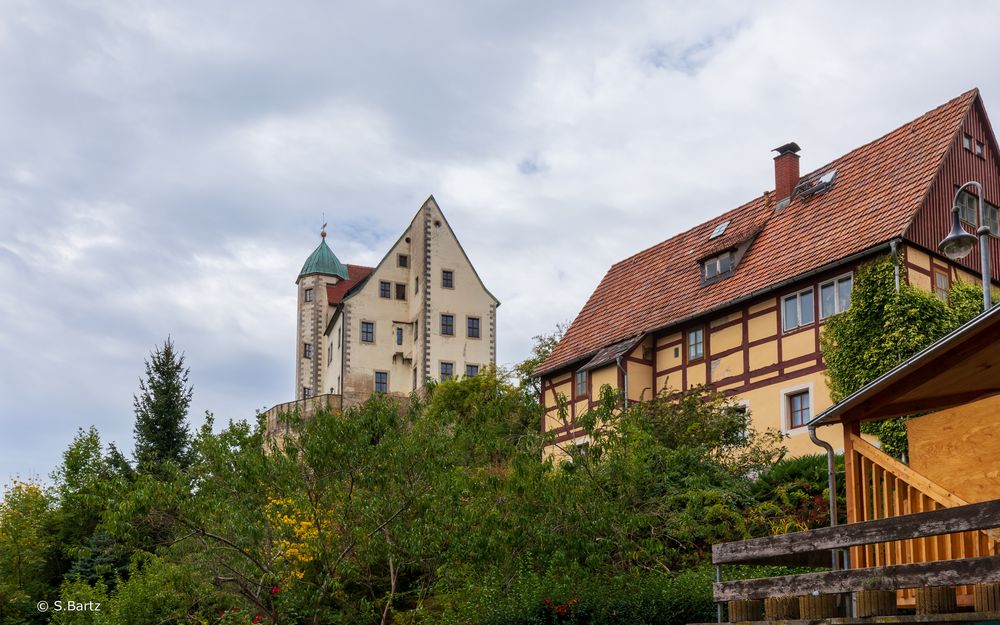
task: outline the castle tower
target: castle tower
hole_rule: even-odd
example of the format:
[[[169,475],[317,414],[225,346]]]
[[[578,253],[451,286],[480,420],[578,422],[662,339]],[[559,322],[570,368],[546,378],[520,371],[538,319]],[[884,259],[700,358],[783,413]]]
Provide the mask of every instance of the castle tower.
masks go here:
[[[306,260],[296,280],[297,289],[296,376],[295,398],[301,399],[321,394],[325,364],[323,337],[329,314],[327,287],[348,279],[348,269],[340,261],[326,243],[325,223],[321,234],[321,242]]]

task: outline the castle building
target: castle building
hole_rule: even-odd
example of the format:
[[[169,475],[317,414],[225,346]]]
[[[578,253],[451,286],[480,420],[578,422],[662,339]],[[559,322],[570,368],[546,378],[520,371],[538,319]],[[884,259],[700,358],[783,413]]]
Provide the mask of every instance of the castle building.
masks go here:
[[[410,223],[375,268],[342,263],[327,244],[325,230],[320,243],[305,262],[297,279],[297,317],[295,398],[306,399],[328,394],[341,396],[342,405],[357,404],[376,392],[404,395],[423,387],[427,382],[477,375],[482,368],[496,365],[496,311],[500,302],[487,290],[433,197],[427,198]]]
[[[807,435],[806,423],[831,405],[819,338],[826,319],[849,307],[855,271],[864,262],[896,250],[898,277],[945,299],[953,281],[980,282],[978,247],[966,258],[953,262],[937,251],[938,243],[950,232],[952,202],[962,184],[974,180],[983,184],[987,223],[979,224],[973,188],[958,194],[961,221],[969,232],[988,227],[993,276],[1000,276],[1000,165],[998,146],[978,90],[973,90],[803,176],[799,171],[799,147],[794,142],[779,147],[774,161],[775,189],[612,266],[547,359],[535,370],[541,381],[542,429],[555,435],[553,454],[562,453],[561,446],[587,443],[576,419],[596,404],[603,385],[622,390],[628,401],[642,401],[662,391],[706,384],[735,397],[749,409],[756,429],[780,429],[792,454],[818,453]],[[820,433],[837,448],[844,441],[838,425]],[[566,400],[568,415],[560,417],[560,397]]]

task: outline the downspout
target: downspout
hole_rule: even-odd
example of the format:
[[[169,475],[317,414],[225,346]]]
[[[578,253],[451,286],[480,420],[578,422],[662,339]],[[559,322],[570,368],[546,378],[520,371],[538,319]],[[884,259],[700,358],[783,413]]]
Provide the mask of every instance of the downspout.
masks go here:
[[[890,248],[893,259],[894,271],[894,281],[895,289],[897,293],[900,291],[900,269],[898,255],[897,253],[899,240],[895,239],[890,242]]]
[[[624,396],[624,408],[628,408],[629,403],[628,396],[628,373],[627,368],[623,367],[621,363],[622,357],[618,356],[616,359],[616,365],[619,370],[623,372],[624,390],[623,388]]]
[[[836,491],[836,474],[835,455],[833,447],[827,442],[819,438],[816,433],[816,425],[809,425],[807,428],[809,436],[813,443],[821,447],[826,450],[828,470],[829,507],[830,521],[831,527],[838,525]],[[833,570],[839,569],[836,551],[832,551]]]

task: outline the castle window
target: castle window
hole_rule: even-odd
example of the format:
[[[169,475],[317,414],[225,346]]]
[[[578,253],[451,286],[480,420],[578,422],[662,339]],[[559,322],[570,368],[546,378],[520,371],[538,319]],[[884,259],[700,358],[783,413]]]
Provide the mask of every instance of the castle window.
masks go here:
[[[588,380],[586,371],[578,371],[575,376],[575,397],[585,396],[588,391]]]
[[[313,355],[313,345],[310,343],[303,343],[303,358],[311,359]]]
[[[467,317],[467,338],[480,338],[480,318],[476,317]]]
[[[303,399],[308,399],[312,397],[312,389],[308,387],[303,387],[303,390],[302,395]]]
[[[850,300],[853,283],[852,276],[849,274],[824,283],[820,284],[820,314],[821,318],[825,318],[831,315],[842,312],[848,309],[850,305]]]
[[[327,362],[329,366],[332,362],[333,351],[332,340],[328,350],[328,358]]]
[[[443,381],[451,380],[454,376],[454,363],[450,362],[440,362],[440,381],[445,382]]]
[[[703,261],[703,271],[704,279],[709,280],[732,272],[732,257],[730,252],[727,251],[723,253]]]
[[[374,375],[374,389],[376,393],[388,393],[388,372],[376,371]]]
[[[442,288],[454,288],[454,272],[451,270],[442,270]]]
[[[691,361],[699,359],[704,356],[704,333],[703,329],[695,329],[697,330],[690,331],[687,336],[688,354],[688,360]]]
[[[442,335],[450,336],[454,336],[454,315],[450,314],[441,314],[440,321],[440,331]]]
[[[478,375],[479,371],[479,365],[467,364],[465,372],[465,377],[474,377]]]
[[[409,266],[409,259],[408,255],[402,254],[397,255],[397,261],[398,267],[402,267],[405,268]]]
[[[374,322],[361,321],[361,341],[367,343],[374,343],[375,339],[375,326]]]
[[[398,345],[402,345],[403,341],[403,330],[401,327],[397,327],[396,330],[396,344]]]
[[[312,302],[314,298],[314,292],[312,288],[307,288],[304,292],[304,301],[307,302]]]
[[[814,319],[814,293],[812,287],[792,295],[786,296],[783,300],[783,330],[787,332],[809,324],[813,323]]]
[[[382,298],[389,299],[391,296],[391,284],[387,281],[380,281],[379,286],[379,296]]]
[[[395,298],[398,300],[406,300],[406,285],[403,283],[395,283]]]

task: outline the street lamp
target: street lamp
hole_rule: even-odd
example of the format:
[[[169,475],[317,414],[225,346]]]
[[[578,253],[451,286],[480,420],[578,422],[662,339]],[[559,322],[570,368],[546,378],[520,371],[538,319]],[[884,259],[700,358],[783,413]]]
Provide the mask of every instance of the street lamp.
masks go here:
[[[978,212],[979,226],[977,232],[979,239],[982,271],[984,311],[989,311],[992,305],[991,300],[991,279],[990,275],[989,228],[986,224],[984,208],[983,187],[979,182],[970,181],[960,186],[956,192],[952,210],[952,229],[948,236],[939,243],[938,250],[952,260],[958,260],[968,256],[976,242],[976,236],[968,232],[961,226],[959,213],[960,209],[958,202],[959,196],[966,187],[972,186],[977,189]]]

